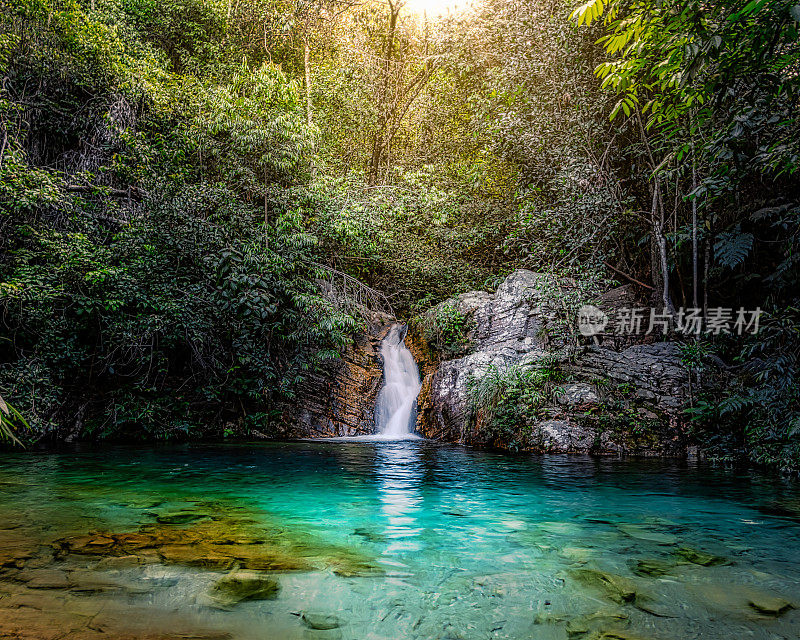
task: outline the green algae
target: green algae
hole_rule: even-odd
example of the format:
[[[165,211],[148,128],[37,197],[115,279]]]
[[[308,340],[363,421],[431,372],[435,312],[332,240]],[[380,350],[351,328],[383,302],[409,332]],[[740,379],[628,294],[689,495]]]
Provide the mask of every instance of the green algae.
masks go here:
[[[267,517],[259,519],[238,507],[229,512],[223,505],[216,504],[213,514],[184,511],[151,525],[142,525],[137,530],[119,532],[99,531],[85,535],[57,539],[51,544],[60,558],[71,554],[92,556],[136,558],[138,565],[157,561],[212,570],[229,570],[235,567],[259,571],[279,572],[330,569],[339,575],[348,576],[378,575],[382,572],[371,556],[359,550],[336,545],[299,530],[291,530],[279,525],[269,526]]]
[[[607,597],[616,602],[623,603],[633,603],[638,597],[642,597],[639,588],[634,581],[628,578],[598,569],[586,568],[570,570],[569,575],[582,584],[601,590]]]
[[[690,563],[706,567],[730,564],[730,560],[724,557],[689,547],[681,547],[677,549],[676,554],[682,559]]]

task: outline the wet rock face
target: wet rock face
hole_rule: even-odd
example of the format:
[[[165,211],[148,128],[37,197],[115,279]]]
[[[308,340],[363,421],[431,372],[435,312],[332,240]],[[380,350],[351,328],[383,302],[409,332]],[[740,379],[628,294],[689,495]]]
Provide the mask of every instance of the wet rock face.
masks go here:
[[[523,449],[559,453],[606,453],[630,451],[641,453],[674,453],[683,444],[677,430],[688,396],[689,374],[682,364],[678,347],[672,343],[633,344],[604,338],[603,345],[596,344],[563,350],[563,344],[553,344],[547,336],[549,328],[556,319],[557,298],[576,284],[570,280],[520,269],[508,276],[495,293],[469,292],[441,304],[456,307],[470,325],[468,354],[440,362],[426,354],[423,346],[416,344],[411,353],[436,365],[423,374],[423,388],[419,400],[418,432],[426,437],[470,444],[486,444],[470,413],[468,389],[471,378],[479,378],[492,367],[502,371],[512,366],[532,367],[547,357],[556,357],[558,366],[567,378],[553,396],[548,418],[536,420],[525,426],[532,433]],[[635,407],[629,415],[659,425],[656,434],[645,444],[630,441],[622,434],[601,426],[594,416],[601,414],[608,399],[618,389],[624,389],[625,405]],[[625,291],[614,290],[600,302],[611,316],[615,304],[631,304]],[[417,335],[412,342],[425,341]]]
[[[596,405],[600,402],[600,398],[592,385],[585,383],[572,383],[561,386],[561,390],[555,398],[558,403],[569,406],[584,405]]]
[[[426,426],[433,423],[435,407],[432,396],[432,383],[441,359],[438,353],[428,344],[420,327],[414,324],[409,324],[405,341],[405,345],[409,350],[418,366],[421,380],[421,389],[417,399],[416,432],[424,433]]]
[[[609,448],[613,446],[609,441],[608,436],[599,435],[592,429],[573,424],[566,420],[546,420],[538,423],[538,433],[541,440],[540,448],[542,452],[551,453],[583,453],[601,448]]]
[[[374,403],[383,381],[380,345],[394,319],[376,315],[365,331],[355,334],[353,344],[346,349],[341,358],[331,363],[324,372],[310,376],[301,386],[297,394],[297,403],[284,411],[285,430],[282,437],[308,438],[364,435],[374,433]]]
[[[429,380],[429,398],[423,398],[432,406],[421,412],[423,418],[418,425],[418,431],[427,437],[464,442],[472,441],[466,430],[468,420],[467,389],[470,375],[479,375],[493,366],[502,370],[513,364],[525,361],[533,362],[546,354],[545,347],[540,335],[542,322],[553,315],[545,306],[547,293],[557,283],[552,276],[521,270],[513,273],[503,282],[494,294],[483,292],[469,292],[441,304],[455,306],[462,315],[470,319],[471,330],[468,335],[471,352],[462,357],[442,362]]]
[[[574,365],[566,364],[565,369],[580,376],[606,379],[612,382],[631,385],[636,396],[645,401],[654,408],[676,415],[686,403],[688,391],[688,372],[681,362],[679,347],[674,343],[663,342],[631,346],[620,352],[598,346],[590,346],[580,353]]]

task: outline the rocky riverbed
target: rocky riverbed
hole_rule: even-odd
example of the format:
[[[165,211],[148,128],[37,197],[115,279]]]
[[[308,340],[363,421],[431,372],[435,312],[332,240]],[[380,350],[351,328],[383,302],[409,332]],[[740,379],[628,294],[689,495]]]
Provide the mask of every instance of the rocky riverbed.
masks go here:
[[[177,511],[158,509],[158,503],[140,506],[143,520],[152,520],[132,531],[97,530],[50,540],[43,530],[4,520],[0,525],[0,637],[12,640],[101,639],[173,640],[191,638],[198,640],[220,640],[241,637],[230,629],[232,620],[222,614],[244,603],[277,599],[287,574],[300,573],[307,576],[322,573],[345,577],[375,576],[384,573],[368,554],[337,546],[279,524],[269,525],[262,514],[231,505],[200,500]],[[295,611],[300,627],[329,630],[339,626],[334,615],[310,610]],[[184,607],[181,615],[147,604],[171,602]],[[286,638],[298,635],[291,616],[284,619]],[[243,637],[252,637],[251,629]]]

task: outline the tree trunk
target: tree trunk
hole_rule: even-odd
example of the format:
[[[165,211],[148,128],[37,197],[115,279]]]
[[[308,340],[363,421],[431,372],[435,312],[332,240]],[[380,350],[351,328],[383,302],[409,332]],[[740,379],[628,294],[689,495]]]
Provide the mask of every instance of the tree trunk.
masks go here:
[[[368,185],[373,186],[377,183],[381,164],[385,154],[385,142],[386,129],[390,119],[393,101],[389,100],[388,95],[394,52],[394,43],[396,36],[397,21],[402,5],[396,5],[389,0],[390,18],[384,55],[383,74],[381,89],[378,96],[378,105],[379,115],[368,172]]]
[[[652,186],[651,220],[650,257],[651,277],[653,284],[653,291],[651,297],[651,303],[654,307],[663,297],[663,280],[660,269],[660,255],[659,234],[657,228],[658,223],[657,218],[658,196],[655,186]]]
[[[704,254],[704,267],[703,290],[703,316],[707,316],[708,306],[708,296],[709,274],[711,255],[710,243],[707,236],[704,240],[705,249]]]
[[[652,233],[651,250],[651,268],[654,284],[654,304],[660,299],[663,304],[663,309],[671,315],[675,316],[675,311],[670,294],[669,271],[666,238],[664,234],[664,218],[663,203],[661,197],[659,181],[656,177],[653,192],[651,214]]]
[[[660,223],[656,223],[655,230],[657,237],[661,267],[662,283],[662,299],[665,311],[674,317],[675,315],[675,309],[671,299],[669,280],[669,271],[667,253],[667,247],[666,238],[663,232],[663,229]]]
[[[698,309],[698,256],[697,211],[697,201],[695,196],[692,201],[692,253],[693,275],[693,307]],[[694,154],[694,146],[692,143],[692,186],[694,191],[697,187],[696,162]]]
[[[310,50],[307,39],[304,42],[304,70],[305,86],[306,108],[307,123],[310,127],[313,121],[313,114],[311,78],[310,61]]]
[[[654,290],[653,303],[656,304],[659,299],[662,301],[664,310],[674,316],[675,310],[671,299],[669,285],[669,273],[666,238],[664,234],[664,228],[666,220],[663,198],[658,173],[665,162],[666,158],[660,165],[656,165],[640,113],[637,109],[636,114],[640,135],[653,171],[652,201],[651,208],[651,273],[653,278]]]

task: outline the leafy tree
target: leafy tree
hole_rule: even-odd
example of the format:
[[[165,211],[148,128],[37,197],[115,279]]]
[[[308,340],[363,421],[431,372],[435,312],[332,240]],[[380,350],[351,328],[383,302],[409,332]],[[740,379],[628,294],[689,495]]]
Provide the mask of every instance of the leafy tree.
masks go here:
[[[795,109],[799,90],[798,8],[793,2],[732,0],[714,4],[637,1],[630,3],[595,1],[582,5],[572,14],[579,24],[603,19],[606,34],[600,39],[609,57],[596,68],[604,86],[618,93],[618,101],[610,116],[634,119],[650,158],[653,230],[660,248],[664,295],[667,299],[669,270],[689,261],[693,273],[692,302],[698,307],[701,284],[704,309],[715,299],[732,307],[761,305],[767,313],[763,332],[745,342],[717,340],[718,351],[740,362],[741,372],[729,383],[726,392],[704,400],[696,414],[706,431],[720,430],[719,419],[727,423],[713,440],[726,442],[717,452],[727,449],[760,462],[776,462],[788,467],[798,465],[797,420],[800,410],[793,392],[794,364],[800,349],[794,327],[797,304],[797,250],[800,195],[794,177],[798,166],[798,120]],[[665,223],[672,216],[673,236],[668,238]],[[671,216],[665,205],[674,195],[675,205]],[[670,252],[666,246],[669,238],[675,243]],[[704,245],[701,274],[700,244]]]
[[[30,422],[29,439],[120,435],[170,437],[216,432],[232,421],[240,431],[268,428],[303,377],[341,350],[355,326],[353,318],[334,308],[315,286],[316,239],[306,232],[290,186],[301,182],[314,144],[294,84],[273,64],[253,68],[230,65],[213,29],[196,33],[197,42],[172,49],[183,61],[154,59],[139,37],[154,26],[142,19],[176,19],[177,14],[156,15],[151,6],[100,4],[93,9],[70,3],[30,2],[2,18],[12,38],[3,50],[3,146],[0,158],[0,188],[5,196],[0,216],[4,254],[0,266],[0,310],[11,340],[0,343],[0,388]],[[190,14],[219,15],[216,5],[200,3],[187,8]],[[199,63],[219,67],[200,82]]]

